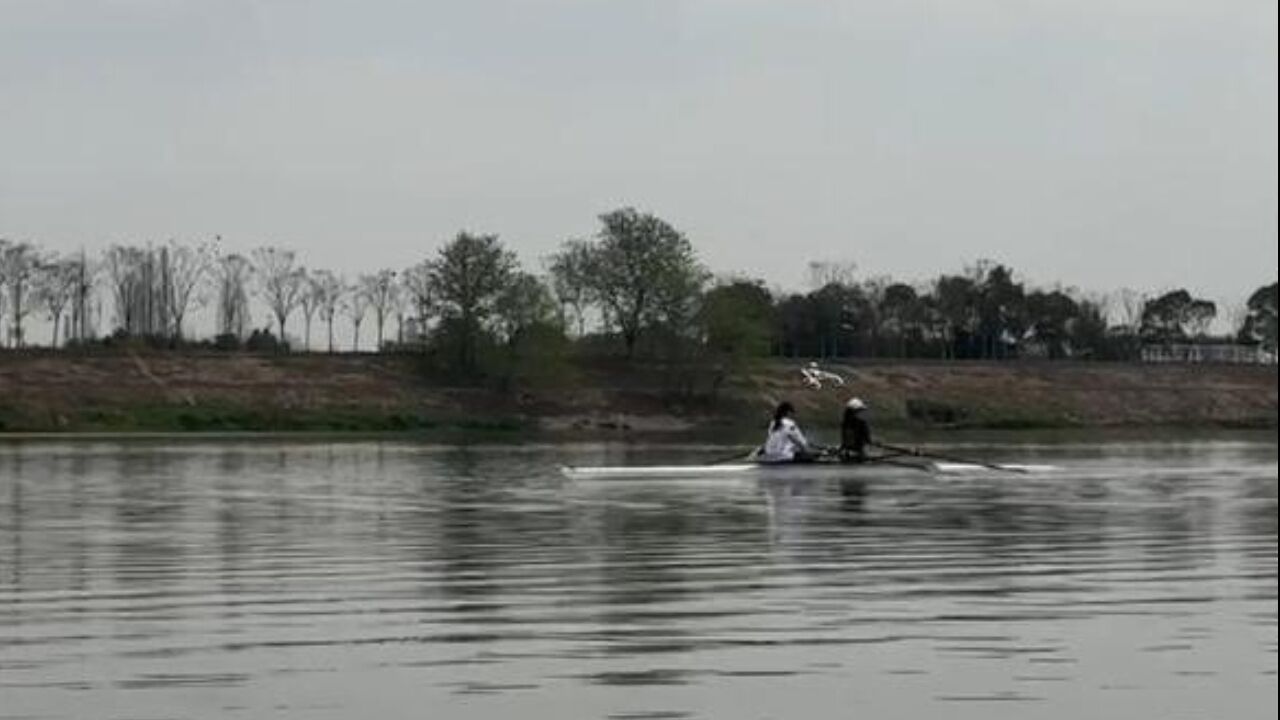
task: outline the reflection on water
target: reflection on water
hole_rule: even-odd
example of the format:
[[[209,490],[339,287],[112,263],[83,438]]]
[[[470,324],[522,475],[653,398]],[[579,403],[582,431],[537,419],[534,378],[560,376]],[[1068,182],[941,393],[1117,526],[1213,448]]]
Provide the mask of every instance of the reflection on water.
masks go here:
[[[555,471],[561,463],[676,462],[718,456],[724,448],[524,447],[437,448],[395,443],[84,443],[0,444],[0,718],[167,717],[753,718],[936,717],[1275,717],[1276,708],[1277,486],[1275,445],[1232,442],[986,448],[987,452],[1066,467],[1055,475],[943,477],[900,472],[853,478],[570,483]]]

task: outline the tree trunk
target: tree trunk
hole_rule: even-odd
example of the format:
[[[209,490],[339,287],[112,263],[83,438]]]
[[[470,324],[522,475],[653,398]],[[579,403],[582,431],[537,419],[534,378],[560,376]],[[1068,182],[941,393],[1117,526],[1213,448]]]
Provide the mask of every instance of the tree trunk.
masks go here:
[[[13,294],[11,299],[13,306],[10,328],[11,342],[11,346],[16,349],[20,349],[23,345],[22,315],[21,314],[20,289],[15,285],[12,289]]]
[[[473,330],[473,318],[470,311],[466,310],[462,314],[461,367],[468,372],[475,368],[475,334]]]

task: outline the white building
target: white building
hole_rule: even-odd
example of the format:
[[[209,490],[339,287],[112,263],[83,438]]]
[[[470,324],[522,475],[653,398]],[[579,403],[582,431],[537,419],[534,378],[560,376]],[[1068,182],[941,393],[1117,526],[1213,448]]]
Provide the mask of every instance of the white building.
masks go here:
[[[1141,351],[1142,362],[1152,363],[1202,363],[1255,364],[1272,365],[1276,364],[1276,353],[1264,350],[1261,346],[1230,343],[1209,343],[1203,344],[1183,343],[1153,344],[1144,345]]]

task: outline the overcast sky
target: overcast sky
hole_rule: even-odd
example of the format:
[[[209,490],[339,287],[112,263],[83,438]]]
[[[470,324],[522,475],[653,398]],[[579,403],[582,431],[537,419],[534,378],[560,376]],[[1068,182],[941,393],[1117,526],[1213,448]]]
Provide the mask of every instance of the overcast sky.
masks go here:
[[[1009,262],[1029,280],[1099,289],[1127,286],[1154,290],[1182,284],[1220,299],[1239,297],[1277,275],[1277,45],[1275,0],[882,0],[453,0],[0,0],[0,235],[66,249],[116,242],[223,236],[232,247],[281,244],[299,250],[308,264],[353,272],[416,263],[461,228],[497,233],[532,264],[566,237],[593,234],[598,213],[624,204],[655,212],[685,231],[712,269],[757,275],[782,285],[801,286],[809,259],[855,260],[866,271],[920,280],[983,256]]]

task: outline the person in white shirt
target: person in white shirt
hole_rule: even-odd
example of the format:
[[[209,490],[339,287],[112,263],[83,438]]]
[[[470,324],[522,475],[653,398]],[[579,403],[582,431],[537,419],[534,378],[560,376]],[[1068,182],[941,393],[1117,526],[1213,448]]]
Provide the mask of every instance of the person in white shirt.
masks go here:
[[[795,410],[791,403],[784,401],[777,406],[768,433],[760,459],[765,462],[805,462],[814,460],[817,456],[794,419]]]

